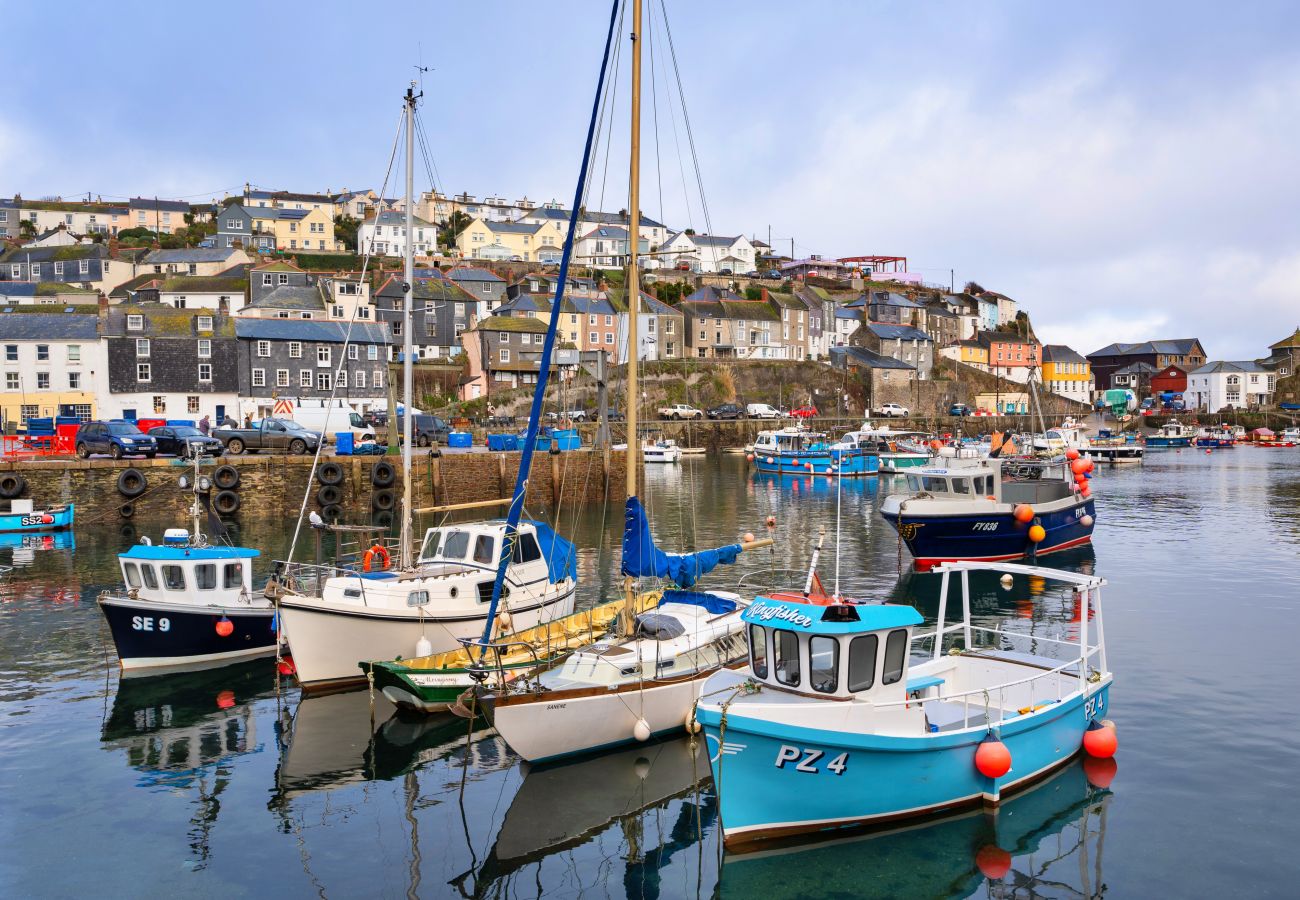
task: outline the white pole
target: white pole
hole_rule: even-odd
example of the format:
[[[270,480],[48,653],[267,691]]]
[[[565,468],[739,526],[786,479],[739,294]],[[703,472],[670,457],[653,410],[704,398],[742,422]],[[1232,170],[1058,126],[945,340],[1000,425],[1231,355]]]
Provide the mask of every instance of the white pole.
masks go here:
[[[965,650],[971,650],[972,640],[970,608],[969,571],[962,569],[962,593],[963,609]]]
[[[1102,608],[1100,593],[1100,587],[1094,589],[1095,598],[1094,599],[1096,622],[1096,638],[1098,643],[1099,653],[1099,663],[1101,672],[1105,673],[1109,671],[1107,661],[1104,634]]]
[[[933,654],[933,659],[938,660],[941,656],[944,629],[946,620],[946,610],[950,573],[945,569],[942,573],[935,644]]]
[[[1087,651],[1088,618],[1090,603],[1090,591],[1085,590],[1080,592],[1082,605],[1080,631],[1079,637],[1080,645],[1080,656],[1079,669],[1080,691],[1086,699],[1087,693]]]

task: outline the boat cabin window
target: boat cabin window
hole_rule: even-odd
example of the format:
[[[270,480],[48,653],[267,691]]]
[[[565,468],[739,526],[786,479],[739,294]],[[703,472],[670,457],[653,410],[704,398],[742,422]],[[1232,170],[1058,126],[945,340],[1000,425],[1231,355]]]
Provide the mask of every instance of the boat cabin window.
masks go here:
[[[952,480],[953,492],[959,494],[970,494],[972,491],[972,480],[967,478],[956,478]]]
[[[902,679],[907,646],[907,629],[898,629],[890,632],[886,640],[882,678],[882,684],[888,685],[893,684]]]
[[[411,591],[407,596],[407,607],[418,607],[428,604],[430,597],[428,590],[419,590],[417,591]]]
[[[798,686],[801,680],[798,635],[794,632],[781,629],[773,629],[776,655],[775,664],[777,680],[784,684],[792,686]]]
[[[211,590],[216,589],[217,583],[216,564],[197,564],[194,569],[195,574],[196,588],[199,590]]]
[[[473,558],[475,562],[483,564],[493,564],[497,562],[494,552],[495,541],[490,535],[478,535],[475,540]]]
[[[853,638],[849,648],[849,672],[848,690],[853,693],[870,689],[874,683],[878,646],[878,637],[874,633]]]
[[[167,590],[178,591],[182,591],[186,588],[183,568],[178,565],[162,565],[162,571],[163,581]]]
[[[159,586],[155,568],[151,565],[142,563],[140,567],[145,587],[151,590],[156,590]]]
[[[531,534],[524,533],[517,535],[513,553],[513,563],[523,563],[535,561],[541,559],[542,555],[535,537]]]
[[[243,564],[236,562],[224,564],[224,589],[243,589]]]
[[[756,677],[765,680],[768,676],[768,664],[767,633],[765,629],[758,625],[750,624],[750,633],[751,667]]]
[[[917,476],[911,475],[906,476],[908,489],[915,492],[919,492],[921,489],[921,481]]]
[[[138,566],[135,563],[127,562],[124,565],[124,572],[129,588],[138,589],[141,585],[141,579]]]
[[[421,550],[420,555],[422,559],[431,559],[436,558],[442,536],[442,530],[435,529],[430,531],[426,537],[424,545]]]
[[[933,493],[947,493],[948,489],[947,480],[940,477],[931,477],[927,476],[922,478],[922,483],[926,491]]]
[[[469,546],[469,532],[454,530],[446,534],[439,557],[448,560],[464,560]]]
[[[815,635],[810,638],[809,647],[810,683],[815,691],[826,693],[834,693],[838,687],[839,643],[837,639],[822,635]]]

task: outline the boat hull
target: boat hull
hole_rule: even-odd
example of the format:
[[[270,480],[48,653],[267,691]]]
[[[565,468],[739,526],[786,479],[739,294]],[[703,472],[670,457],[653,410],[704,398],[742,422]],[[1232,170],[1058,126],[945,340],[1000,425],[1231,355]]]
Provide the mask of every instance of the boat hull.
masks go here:
[[[410,669],[394,663],[383,663],[365,667],[373,670],[375,688],[381,691],[388,700],[400,708],[430,714],[449,710],[465,692],[478,684],[466,669],[445,669],[427,672]],[[533,668],[530,662],[504,668],[507,680]],[[497,671],[489,662],[488,676],[495,683]]]
[[[1109,678],[1084,698],[1078,694],[1033,714],[1006,720],[1000,727],[1000,737],[1012,755],[1012,770],[1000,779],[989,779],[975,769],[974,754],[986,731],[983,727],[917,737],[895,737],[794,726],[746,716],[734,708],[728,712],[724,731],[718,706],[701,703],[696,716],[703,728],[719,800],[725,846],[732,850],[776,837],[934,815],[978,803],[997,804],[1004,796],[1038,781],[1078,755],[1088,722],[1109,712]]]
[[[123,595],[102,595],[97,602],[108,623],[123,671],[192,666],[196,664],[217,664],[276,654],[277,639],[274,607],[214,606],[134,600]],[[217,624],[225,616],[234,629],[225,637],[217,633]]]
[[[35,534],[67,530],[74,525],[75,504],[69,504],[65,506],[34,510],[30,513],[0,513],[0,533],[21,534]]]
[[[878,455],[851,451],[841,452],[823,448],[823,450],[789,451],[764,455],[756,453],[753,462],[758,472],[765,474],[799,475],[810,474],[829,476],[869,476],[878,474],[881,468],[881,460]]]
[[[929,462],[930,458],[929,454],[913,454],[881,453],[880,458],[880,472],[890,474],[923,466]]]
[[[1143,462],[1144,448],[1136,444],[1114,446],[1091,446],[1086,453],[1096,462],[1114,465],[1139,463]]]
[[[1191,446],[1191,438],[1187,437],[1173,437],[1154,436],[1146,438],[1146,446],[1150,448],[1185,448]]]
[[[486,622],[485,614],[446,619],[435,612],[420,616],[418,609],[393,609],[369,608],[325,602],[316,598],[286,597],[281,600],[281,613],[295,663],[297,680],[305,691],[336,689],[364,683],[365,677],[358,664],[370,660],[392,660],[415,655],[417,642],[424,636],[431,644],[430,654],[460,648],[460,638],[481,638]],[[572,612],[574,589],[571,585],[548,601],[527,609],[510,610],[515,627],[525,629]]]
[[[1084,516],[1096,518],[1093,499],[1079,497],[1052,507],[1037,508],[1034,521],[1044,528],[1047,536],[1035,546],[1028,539],[1029,523],[1017,522],[1009,505],[984,512],[956,514],[920,514],[908,511],[901,516],[882,510],[881,515],[898,531],[914,558],[916,568],[923,572],[944,561],[1001,561],[1040,556],[1090,542],[1094,524],[1085,524]]]

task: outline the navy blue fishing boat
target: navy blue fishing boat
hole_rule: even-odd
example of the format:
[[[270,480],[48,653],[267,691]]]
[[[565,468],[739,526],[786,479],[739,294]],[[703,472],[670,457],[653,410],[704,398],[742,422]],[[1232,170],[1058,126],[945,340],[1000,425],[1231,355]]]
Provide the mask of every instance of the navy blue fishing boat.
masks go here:
[[[946,561],[1000,561],[1033,558],[1090,542],[1096,511],[1086,479],[1074,474],[1069,460],[980,459],[955,456],[949,447],[931,465],[907,471],[908,492],[887,497],[881,505],[881,514],[899,533],[921,571]]]

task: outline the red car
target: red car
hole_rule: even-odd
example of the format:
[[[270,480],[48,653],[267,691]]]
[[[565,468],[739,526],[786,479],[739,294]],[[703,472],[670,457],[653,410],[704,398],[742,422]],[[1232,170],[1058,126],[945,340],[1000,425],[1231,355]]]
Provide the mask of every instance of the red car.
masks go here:
[[[812,406],[804,406],[791,410],[790,416],[798,418],[810,418],[818,415],[817,409]]]

